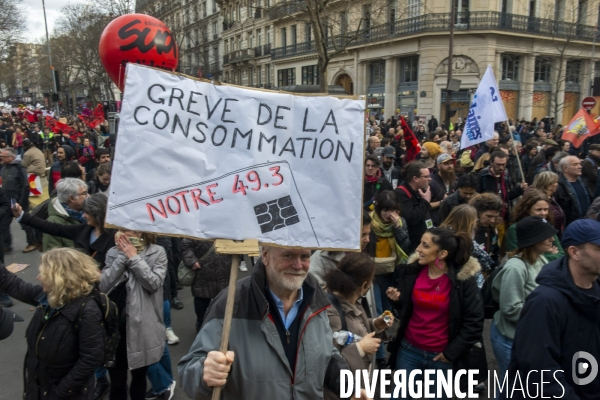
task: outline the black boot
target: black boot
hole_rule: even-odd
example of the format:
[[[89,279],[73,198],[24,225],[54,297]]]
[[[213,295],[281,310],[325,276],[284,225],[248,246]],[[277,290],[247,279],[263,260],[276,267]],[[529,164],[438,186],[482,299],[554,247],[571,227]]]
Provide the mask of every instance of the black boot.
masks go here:
[[[93,395],[93,400],[101,400],[109,391],[110,387],[110,383],[107,377],[106,376],[96,380],[96,384]]]

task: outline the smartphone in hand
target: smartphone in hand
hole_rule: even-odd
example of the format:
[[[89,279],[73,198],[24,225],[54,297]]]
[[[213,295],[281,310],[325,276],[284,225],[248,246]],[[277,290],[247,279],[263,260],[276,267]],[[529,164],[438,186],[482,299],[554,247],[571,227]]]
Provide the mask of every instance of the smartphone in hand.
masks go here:
[[[15,206],[17,203],[16,199],[12,198],[11,197],[10,203],[11,201],[11,207],[14,211],[15,207]]]

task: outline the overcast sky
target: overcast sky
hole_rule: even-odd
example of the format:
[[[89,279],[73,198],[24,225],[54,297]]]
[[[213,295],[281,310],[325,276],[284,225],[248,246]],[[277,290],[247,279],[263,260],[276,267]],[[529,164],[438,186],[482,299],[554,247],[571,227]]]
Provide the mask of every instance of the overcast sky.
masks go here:
[[[28,31],[26,38],[28,42],[33,42],[41,38],[45,38],[44,17],[43,13],[42,0],[23,0],[22,7],[24,8]],[[70,3],[77,3],[84,2],[81,0],[45,0],[46,12],[49,34],[52,34],[55,22],[60,14],[60,9]]]

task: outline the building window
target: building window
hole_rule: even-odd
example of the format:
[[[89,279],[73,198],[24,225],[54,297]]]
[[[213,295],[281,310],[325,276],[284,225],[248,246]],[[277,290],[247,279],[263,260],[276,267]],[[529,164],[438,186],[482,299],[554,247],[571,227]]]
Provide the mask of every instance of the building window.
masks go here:
[[[290,69],[286,69],[278,70],[278,86],[290,86],[295,85],[295,68],[288,68]]]
[[[381,84],[385,84],[385,61],[377,61],[379,62],[374,62],[370,64],[370,84],[372,85]]]
[[[260,30],[257,30],[257,34],[258,46],[262,46],[263,42],[262,44],[262,30],[258,29]]]
[[[225,82],[228,83],[229,83],[229,72],[226,72],[225,75]]]
[[[238,84],[241,85],[242,85],[242,72],[241,68],[238,72]]]
[[[287,44],[287,35],[286,28],[281,28],[280,31],[280,33],[281,47],[285,47]]]
[[[566,82],[568,83],[572,83],[576,84],[579,83],[580,75],[580,71],[581,61],[579,60],[571,60],[566,62]]]
[[[270,27],[267,27],[266,30],[266,45],[271,44],[271,32]]]
[[[217,21],[213,21],[213,39],[216,39],[218,34]]]
[[[270,64],[267,64],[265,67],[266,82],[269,86],[271,83],[271,75],[270,68],[271,70]],[[269,0],[267,0],[268,3]]]
[[[362,8],[362,26],[364,34],[362,35],[365,37],[369,37],[370,33],[371,23],[371,6],[369,5],[363,5]]]
[[[248,35],[249,46],[247,47],[251,48],[254,48],[254,44],[252,32],[248,32],[247,37]]]
[[[340,12],[340,34],[345,36],[348,32],[348,13],[346,12]]]
[[[312,42],[312,26],[310,23],[306,23],[305,26],[305,42],[308,43]]]
[[[416,56],[411,57],[401,58],[401,71],[400,82],[405,83],[418,82],[418,78],[419,58],[420,57]]]
[[[407,15],[408,18],[411,18],[416,17],[421,15],[422,4],[422,0],[408,0]]]
[[[506,81],[517,81],[519,78],[519,66],[520,56],[516,55],[504,54],[502,57],[502,71],[501,80]]]
[[[249,82],[249,86],[253,86],[254,84],[254,69],[249,67],[248,72],[249,78],[248,76]]]
[[[258,85],[262,85],[262,70],[261,66],[257,66],[257,83]]]
[[[549,83],[550,79],[551,63],[552,63],[551,59],[546,58],[542,57],[536,57],[535,61],[534,76],[534,82],[545,82]]]
[[[302,67],[302,85],[319,85],[319,77],[317,65],[311,65],[313,66],[308,66]]]

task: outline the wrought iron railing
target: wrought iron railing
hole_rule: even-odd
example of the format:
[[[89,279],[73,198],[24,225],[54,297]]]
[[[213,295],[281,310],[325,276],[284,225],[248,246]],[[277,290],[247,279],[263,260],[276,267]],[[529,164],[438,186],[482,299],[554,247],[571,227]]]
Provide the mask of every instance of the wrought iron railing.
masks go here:
[[[455,31],[465,31],[486,30],[507,31],[542,36],[546,39],[562,39],[592,42],[596,34],[594,26],[580,24],[492,11],[483,12],[468,12],[458,13],[455,25]],[[397,20],[365,29],[354,35],[337,36],[328,38],[328,49],[344,48],[406,36],[422,33],[449,31],[451,17],[450,13],[434,13],[411,18]],[[316,49],[314,42],[304,42],[297,44],[271,49],[271,56],[273,60],[314,53]],[[297,3],[293,2],[279,5],[283,6]],[[269,13],[277,11],[275,6]]]
[[[298,12],[302,11],[305,9],[303,0],[293,0],[277,4],[273,7],[268,10],[267,13],[268,17],[272,20],[279,19],[287,15],[291,15]]]

